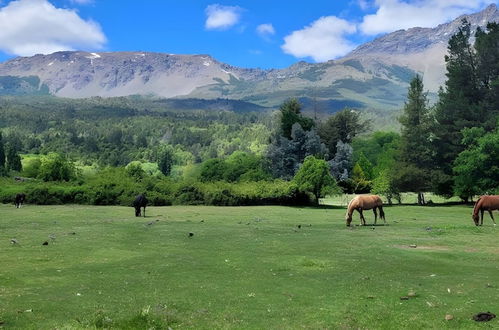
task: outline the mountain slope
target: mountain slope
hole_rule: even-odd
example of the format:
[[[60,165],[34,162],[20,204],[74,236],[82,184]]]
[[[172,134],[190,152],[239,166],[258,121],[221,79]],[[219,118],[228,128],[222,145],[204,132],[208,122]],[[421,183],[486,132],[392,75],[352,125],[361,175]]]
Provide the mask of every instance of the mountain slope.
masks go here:
[[[94,96],[110,97],[114,96],[143,95],[170,98],[230,99],[247,101],[266,107],[273,107],[290,97],[298,97],[311,107],[323,106],[329,111],[338,109],[346,105],[382,109],[398,109],[404,102],[409,81],[417,73],[423,74],[426,88],[434,92],[443,84],[445,76],[444,56],[448,40],[457,30],[461,23],[462,18],[466,17],[474,27],[483,26],[489,21],[499,21],[499,12],[494,4],[481,12],[458,18],[452,22],[433,28],[415,28],[393,32],[362,45],[343,59],[314,64],[299,62],[287,68],[267,70],[238,68],[218,61],[207,55],[181,55],[139,52],[90,53],[84,52],[59,52],[48,55],[36,55],[32,57],[20,57],[0,64],[0,76],[28,77],[33,76],[40,78],[39,87],[47,86],[51,94],[63,97],[78,98]]]

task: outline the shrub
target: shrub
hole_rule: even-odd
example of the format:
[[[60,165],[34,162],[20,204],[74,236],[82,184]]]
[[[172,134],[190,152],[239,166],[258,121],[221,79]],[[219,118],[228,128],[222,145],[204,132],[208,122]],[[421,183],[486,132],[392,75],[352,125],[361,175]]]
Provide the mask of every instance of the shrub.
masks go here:
[[[38,177],[44,181],[71,181],[77,177],[76,169],[73,163],[69,161],[63,156],[59,154],[55,153],[49,153],[49,154],[41,158],[41,162]]]

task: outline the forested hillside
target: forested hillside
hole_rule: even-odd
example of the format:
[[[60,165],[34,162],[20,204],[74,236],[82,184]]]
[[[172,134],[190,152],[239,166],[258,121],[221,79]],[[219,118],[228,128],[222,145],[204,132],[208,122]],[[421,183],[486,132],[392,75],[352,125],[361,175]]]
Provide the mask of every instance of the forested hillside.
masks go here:
[[[437,103],[432,106],[420,75],[412,76],[404,106],[398,119],[401,130],[379,131],[379,118],[372,120],[376,113],[369,114],[350,107],[336,113],[304,112],[299,98],[289,98],[274,111],[239,101],[217,100],[211,102],[212,110],[197,110],[200,100],[162,100],[139,97],[64,99],[47,96],[4,96],[0,98],[0,171],[3,176],[0,197],[1,201],[11,201],[15,192],[26,191],[31,202],[38,203],[70,202],[100,204],[129,204],[134,195],[146,191],[154,204],[205,204],[230,205],[305,203],[318,203],[321,198],[331,194],[372,192],[384,195],[390,201],[399,200],[402,192],[417,192],[419,204],[426,204],[424,192],[432,192],[444,196],[458,196],[465,201],[480,194],[497,192],[499,179],[499,24],[490,22],[485,30],[478,29],[473,39],[469,22],[463,21],[458,32],[450,38],[446,58],[447,80],[440,90]]]

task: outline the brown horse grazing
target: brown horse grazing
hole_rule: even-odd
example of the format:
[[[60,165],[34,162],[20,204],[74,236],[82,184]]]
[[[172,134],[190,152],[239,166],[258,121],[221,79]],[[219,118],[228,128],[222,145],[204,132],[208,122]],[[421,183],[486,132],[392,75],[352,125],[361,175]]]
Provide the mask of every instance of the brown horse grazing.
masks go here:
[[[355,210],[359,211],[361,222],[365,227],[366,223],[363,213],[363,210],[373,209],[375,220],[374,225],[377,221],[377,213],[376,209],[379,209],[381,220],[382,218],[386,225],[385,214],[382,207],[383,205],[382,201],[380,197],[376,195],[360,195],[352,199],[348,205],[346,216],[346,225],[350,226],[352,219],[352,215]]]
[[[483,218],[484,212],[486,209],[489,213],[491,218],[495,226],[496,224],[492,212],[494,210],[499,210],[499,195],[485,195],[480,197],[477,201],[474,206],[472,217],[476,226],[483,225]],[[481,215],[480,224],[479,222],[479,211]]]

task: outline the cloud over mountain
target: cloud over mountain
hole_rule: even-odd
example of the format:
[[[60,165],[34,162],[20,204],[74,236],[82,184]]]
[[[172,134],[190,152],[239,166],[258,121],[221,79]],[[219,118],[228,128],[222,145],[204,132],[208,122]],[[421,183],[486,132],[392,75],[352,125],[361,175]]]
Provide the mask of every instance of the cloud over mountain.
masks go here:
[[[284,52],[299,58],[306,57],[310,57],[318,62],[333,59],[344,55],[354,49],[355,45],[347,39],[347,35],[355,33],[357,30],[356,25],[343,19],[333,16],[322,17],[300,30],[295,31],[284,38],[284,44],[281,46]]]
[[[376,35],[382,33],[392,32],[401,29],[407,29],[413,27],[433,27],[439,24],[447,22],[463,14],[469,13],[479,9],[485,5],[492,2],[496,3],[499,1],[483,0],[412,0],[408,1],[396,0],[376,0],[372,5],[377,8],[375,13],[364,16],[363,20],[359,27],[360,31],[367,35]]]

